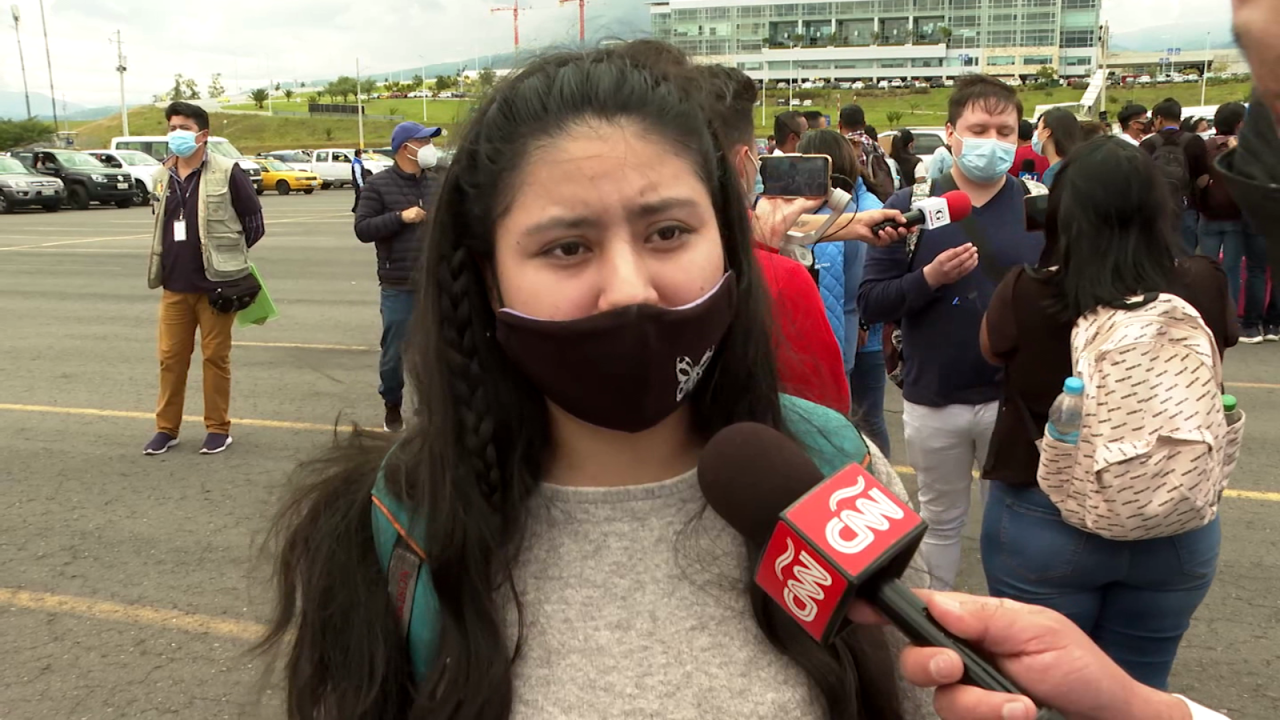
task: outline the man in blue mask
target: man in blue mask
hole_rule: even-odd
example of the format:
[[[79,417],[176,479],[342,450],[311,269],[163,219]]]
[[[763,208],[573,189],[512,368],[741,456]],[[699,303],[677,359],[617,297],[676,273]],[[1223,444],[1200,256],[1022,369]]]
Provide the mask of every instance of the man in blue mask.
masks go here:
[[[169,156],[156,173],[156,217],[148,274],[149,288],[163,288],[159,330],[160,388],[156,414],[157,434],[144,446],[145,455],[159,455],[177,445],[183,414],[186,381],[196,332],[199,328],[203,358],[204,418],[207,434],[200,453],[217,455],[231,445],[229,410],[231,381],[230,360],[232,325],[236,310],[250,303],[259,289],[249,266],[248,251],[265,233],[262,211],[251,179],[234,160],[205,151],[210,138],[208,112],[194,104],[178,101],[166,107]]]
[[[974,209],[969,219],[920,233],[917,239],[868,250],[858,301],[865,323],[899,322],[902,335],[904,422],[908,458],[919,479],[921,513],[930,526],[920,550],[929,565],[935,588],[950,588],[960,565],[961,534],[968,515],[973,469],[984,465],[1001,395],[1000,371],[983,358],[978,340],[984,313],[994,290],[1008,269],[1039,260],[1044,241],[1042,234],[1025,231],[1024,196],[1045,191],[1044,186],[1011,176],[1023,107],[1015,91],[1000,80],[976,74],[958,81],[949,103],[947,142],[954,156],[954,167],[937,181],[898,191],[884,206],[906,212],[914,199],[960,189],[970,197]]]

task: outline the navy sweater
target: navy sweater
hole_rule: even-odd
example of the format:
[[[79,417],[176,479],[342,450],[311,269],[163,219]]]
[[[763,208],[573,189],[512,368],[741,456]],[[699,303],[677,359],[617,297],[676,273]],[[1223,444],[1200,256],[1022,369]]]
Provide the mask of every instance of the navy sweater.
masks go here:
[[[1000,369],[989,364],[981,355],[979,336],[983,316],[997,283],[1010,268],[1037,263],[1044,243],[1043,234],[1025,231],[1024,190],[1020,181],[1009,176],[1000,192],[983,206],[974,208],[972,216],[984,234],[979,267],[956,283],[931,290],[922,270],[943,251],[972,242],[960,222],[921,234],[914,258],[909,265],[904,242],[884,248],[869,247],[857,300],[866,323],[900,321],[903,334],[904,399],[914,404],[935,407],[957,404],[975,405],[1000,399]],[[911,188],[898,191],[884,206],[906,212],[910,208]]]

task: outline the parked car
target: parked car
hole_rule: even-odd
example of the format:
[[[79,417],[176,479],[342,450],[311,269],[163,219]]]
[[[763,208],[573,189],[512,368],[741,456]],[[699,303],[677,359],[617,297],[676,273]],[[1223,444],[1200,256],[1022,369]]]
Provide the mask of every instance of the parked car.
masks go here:
[[[259,194],[262,190],[261,169],[252,159],[248,158],[225,138],[210,135],[207,144],[207,151],[235,161],[249,176]],[[133,136],[112,138],[110,150],[134,150],[143,152],[162,162],[170,156],[167,136]]]
[[[283,150],[260,153],[256,159],[265,158],[273,159],[282,162],[295,170],[310,172],[312,160],[311,152],[307,150]]]
[[[929,81],[928,86],[934,89],[938,89],[946,87],[945,81],[940,78],[936,78]]]
[[[1019,77],[1015,76],[1005,81],[1009,86],[1014,87],[1020,87],[1023,85],[1023,81]]]
[[[97,160],[108,168],[128,171],[133,179],[135,193],[134,206],[149,206],[154,188],[154,176],[161,162],[143,152],[130,150],[86,150],[84,152]]]
[[[262,158],[254,160],[262,167],[263,187],[268,188],[275,188],[279,195],[288,195],[292,191],[296,190],[308,195],[312,194],[321,184],[318,176],[311,171],[300,171],[295,169],[283,162],[270,158]]]
[[[30,169],[16,158],[0,156],[0,214],[9,214],[22,207],[40,207],[46,212],[56,212],[60,209],[64,196],[64,185],[61,180],[41,175]]]
[[[883,90],[889,90],[891,85],[890,81],[886,79],[887,80],[880,80],[877,85],[878,89]]]
[[[923,80],[918,80],[913,83],[913,88],[927,88],[931,87],[931,83],[927,81]]]
[[[948,78],[943,81],[944,87],[949,88],[954,87],[955,81],[952,79]]]
[[[852,83],[850,89],[855,90],[862,90],[866,89],[867,85],[862,81],[857,81]]]
[[[323,188],[348,186],[352,184],[351,165],[354,154],[354,148],[327,148],[313,151],[311,171],[319,177]],[[389,162],[366,155],[364,159],[364,166],[371,172],[376,173],[391,167]]]
[[[1150,75],[1142,75],[1137,78],[1136,83],[1142,85],[1150,84],[1154,81]]]
[[[132,206],[135,192],[132,176],[122,171],[110,170],[94,158],[79,151],[60,149],[11,150],[10,155],[26,166],[43,175],[58,178],[65,185],[65,199],[71,207],[82,210],[88,208],[91,203],[114,205],[122,209]]]
[[[895,89],[899,89],[904,86],[904,82],[900,79],[894,78],[896,79],[891,80],[889,84],[891,88]]]
[[[935,153],[946,145],[946,129],[942,127],[911,127],[906,129],[910,130],[914,137],[915,155],[924,161],[927,169],[931,163]],[[879,134],[878,140],[886,155],[891,151],[893,138],[898,134],[897,130],[883,132]]]

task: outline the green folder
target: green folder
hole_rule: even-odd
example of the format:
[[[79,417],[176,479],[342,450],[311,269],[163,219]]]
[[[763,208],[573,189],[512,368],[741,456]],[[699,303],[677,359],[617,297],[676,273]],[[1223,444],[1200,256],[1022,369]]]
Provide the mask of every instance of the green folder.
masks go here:
[[[250,270],[261,286],[261,290],[254,302],[247,308],[237,313],[237,324],[241,327],[252,325],[263,325],[268,321],[279,317],[278,311],[271,298],[265,282],[256,267],[251,264]]]

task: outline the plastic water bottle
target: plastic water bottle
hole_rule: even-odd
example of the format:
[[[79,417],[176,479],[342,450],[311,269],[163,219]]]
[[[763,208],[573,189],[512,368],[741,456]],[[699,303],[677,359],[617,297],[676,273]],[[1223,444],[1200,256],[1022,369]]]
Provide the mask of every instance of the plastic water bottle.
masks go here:
[[[1222,396],[1223,407],[1225,412],[1227,425],[1231,426],[1239,422],[1243,417],[1243,413],[1238,407],[1238,402],[1235,396],[1227,394]]]
[[[1078,444],[1082,420],[1084,383],[1080,378],[1070,377],[1064,383],[1063,391],[1054,402],[1050,411],[1047,432],[1052,439],[1070,445]]]

